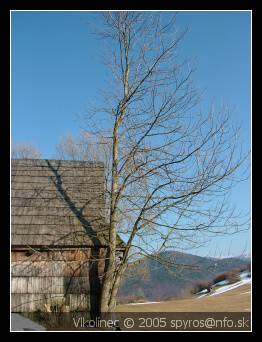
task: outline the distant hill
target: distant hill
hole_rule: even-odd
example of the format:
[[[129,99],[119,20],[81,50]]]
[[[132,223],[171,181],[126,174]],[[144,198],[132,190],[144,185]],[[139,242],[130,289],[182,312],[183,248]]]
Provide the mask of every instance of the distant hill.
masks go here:
[[[207,257],[202,257],[190,254],[172,251],[161,253],[160,258],[166,262],[162,264],[150,258],[145,258],[135,263],[131,264],[127,270],[119,292],[119,298],[122,299],[133,297],[142,297],[149,301],[162,300],[174,297],[178,297],[190,289],[195,281],[200,280],[211,280],[216,275],[222,272],[228,271],[234,268],[243,267],[248,263],[249,259],[237,258],[231,257],[222,259]],[[167,262],[170,264],[168,268],[164,266]]]

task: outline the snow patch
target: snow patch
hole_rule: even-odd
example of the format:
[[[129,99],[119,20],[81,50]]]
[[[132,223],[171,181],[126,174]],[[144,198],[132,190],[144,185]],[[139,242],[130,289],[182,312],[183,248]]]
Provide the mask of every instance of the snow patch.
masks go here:
[[[225,280],[218,282],[213,285],[212,288],[216,286],[222,286],[230,284],[229,283],[229,281],[228,280]]]
[[[205,289],[197,293],[198,294],[208,293],[210,291],[207,289]]]
[[[213,287],[213,292],[209,294],[210,293],[204,293],[203,290],[201,295],[196,298],[199,299],[208,296],[212,296],[219,295],[219,294],[227,292],[244,285],[247,284],[251,284],[251,278],[245,278],[233,284],[231,284],[219,287],[220,288]],[[244,293],[250,293],[250,291],[246,292]]]
[[[250,278],[251,277],[251,273],[247,271],[243,271],[245,272],[241,272],[240,277],[242,279]]]
[[[210,296],[214,296],[219,294],[227,292],[234,289],[238,287],[246,284],[250,284],[251,282],[251,278],[247,278],[249,279],[244,279],[236,283],[229,285],[224,286],[221,288],[217,289],[214,293],[210,294]]]
[[[136,305],[151,304],[160,303],[162,302],[158,302],[152,301],[153,302],[148,302],[134,303],[130,303],[126,305]]]

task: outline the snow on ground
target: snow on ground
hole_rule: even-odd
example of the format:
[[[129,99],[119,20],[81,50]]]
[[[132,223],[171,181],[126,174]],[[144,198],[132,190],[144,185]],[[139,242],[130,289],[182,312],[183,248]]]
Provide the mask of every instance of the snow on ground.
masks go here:
[[[229,283],[229,281],[228,280],[225,280],[218,282],[213,286],[211,287],[218,286],[222,286],[230,284]]]
[[[250,278],[251,276],[250,272],[248,271],[243,271],[245,272],[241,272],[240,277],[241,279]]]
[[[239,287],[244,285],[247,284],[251,284],[251,278],[245,278],[233,284],[229,284],[229,285],[222,286],[216,289],[217,288],[214,288],[214,292],[209,294],[204,293],[197,297],[199,299],[208,296],[213,296],[218,295],[222,293],[224,293]]]
[[[248,279],[244,279],[236,283],[224,286],[214,291],[216,292],[213,293],[209,295],[211,296],[217,295],[231,290],[232,290],[240,286],[247,284],[251,284],[251,278],[246,278]]]
[[[209,292],[208,289],[205,289],[199,292],[197,293],[200,294],[205,294]]]
[[[150,304],[160,303],[162,302],[158,302],[152,301],[153,302],[148,302],[134,303],[130,303],[126,305],[135,305]]]
[[[45,331],[46,329],[46,328],[34,322],[33,321],[18,314],[12,313],[11,316],[11,331]]]

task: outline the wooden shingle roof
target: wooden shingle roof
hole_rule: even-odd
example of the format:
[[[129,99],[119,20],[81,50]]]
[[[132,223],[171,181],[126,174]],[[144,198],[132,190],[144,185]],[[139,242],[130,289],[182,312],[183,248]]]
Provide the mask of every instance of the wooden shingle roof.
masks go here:
[[[105,221],[104,174],[104,167],[103,163],[76,161],[18,159],[12,160],[11,195],[12,217],[11,223],[12,246],[87,246],[108,246],[108,232]]]

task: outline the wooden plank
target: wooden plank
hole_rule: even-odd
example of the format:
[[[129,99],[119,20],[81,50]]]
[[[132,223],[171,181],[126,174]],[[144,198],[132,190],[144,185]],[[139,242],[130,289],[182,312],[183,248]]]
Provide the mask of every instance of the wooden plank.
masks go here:
[[[12,251],[11,255],[12,261],[12,262],[27,261],[54,261],[85,261],[90,258],[91,250],[91,248],[85,248],[85,249],[63,250],[56,250],[42,251],[40,252],[36,251],[30,255],[29,251],[24,252],[20,251]]]
[[[28,293],[28,283],[27,278],[19,277],[12,277],[11,282],[11,292],[14,293]]]
[[[36,311],[38,307],[39,306],[44,307],[43,296],[38,295],[18,294],[14,294],[14,292],[11,296],[11,311],[14,312],[29,312]]]
[[[91,296],[87,294],[69,294],[65,296],[61,294],[12,294],[11,299],[11,312],[34,312],[39,310],[45,312],[46,312],[46,306],[56,311],[56,308],[61,308],[61,312],[66,306],[66,310],[69,306],[70,311],[86,312],[90,310],[90,299],[97,296]]]
[[[75,176],[84,177],[93,177],[97,176],[102,177],[104,176],[104,169],[102,168],[87,167],[85,168],[65,168],[62,170],[58,170],[58,175],[62,177],[77,177]],[[36,167],[38,168],[30,167],[20,167],[22,168],[12,169],[11,172],[11,177],[23,176],[38,177],[52,177],[55,175],[53,171],[47,167],[43,168],[44,167]]]
[[[83,224],[73,225],[40,225],[16,224],[12,224],[11,229],[12,234],[14,235],[18,234],[23,235],[37,234],[50,235],[63,235],[71,233],[76,233],[80,232],[82,233],[86,233],[86,226],[82,225]],[[99,229],[99,233],[103,233],[102,232],[106,233],[109,229],[105,226],[96,224],[92,224],[92,228],[94,231],[98,231]]]
[[[40,225],[58,225],[56,226],[63,225],[80,225],[87,224],[87,225],[91,223],[93,219],[101,219],[103,222],[104,214],[105,216],[104,210],[97,210],[91,209],[89,210],[88,211],[88,216],[84,217],[84,221],[80,218],[76,217],[76,215],[67,215],[69,216],[57,215],[22,215],[16,216],[18,215],[12,215],[11,220],[11,224],[22,224],[26,225],[28,224],[35,225],[39,224]]]
[[[60,207],[16,207],[12,206],[12,215],[15,216],[59,216],[80,217],[84,215],[88,215],[89,214],[93,216],[95,213],[99,213],[104,214],[104,212],[105,208],[101,205],[101,206],[96,205],[92,205],[92,203],[88,203],[85,207],[83,211],[79,208],[75,206],[70,208],[68,203],[68,206]]]
[[[53,184],[57,184],[62,187],[63,187],[63,183],[65,185],[73,184],[84,185],[90,185],[94,184],[99,185],[104,182],[104,176],[98,173],[91,176],[78,176],[77,174],[74,176],[65,176],[61,177],[49,176],[20,176],[16,175],[11,177],[11,180],[13,184],[17,183],[40,184],[46,185],[48,184],[52,185]]]
[[[65,168],[72,167],[76,168],[77,167],[104,167],[104,164],[101,162],[88,161],[68,160],[53,160],[33,159],[12,159],[11,163],[12,167],[17,168],[21,168],[21,166],[30,167],[35,166],[46,167],[50,168],[49,164],[50,165],[55,168],[55,167],[59,169],[59,170],[65,167]]]
[[[11,203],[12,207],[20,207],[27,208],[25,207],[44,208],[68,208],[68,205],[64,199],[60,197],[51,198],[47,199],[41,198],[18,198],[15,197],[11,198]],[[104,196],[102,193],[97,195],[96,193],[90,193],[86,198],[86,199],[75,201],[74,199],[74,204],[77,208],[81,208],[86,205],[96,207],[101,207],[105,206],[105,201]]]
[[[12,225],[11,230],[12,234],[28,235],[32,234],[51,235],[65,235],[65,234],[81,232],[85,233],[86,231],[84,227],[80,225],[65,226],[61,226],[35,225],[24,225],[18,224],[20,225]]]
[[[90,286],[89,277],[64,277],[63,279],[64,289],[64,293],[69,294],[89,294],[90,292]]]
[[[58,192],[56,188],[53,187],[49,189],[46,187],[40,187],[30,188],[24,184],[24,189],[22,184],[17,184],[17,190],[12,185],[11,194],[11,200],[14,198],[27,199],[25,198],[38,199],[60,199],[65,201],[64,197]],[[94,197],[92,196],[102,196],[104,193],[104,189],[97,189],[97,187],[79,187],[81,186],[73,188],[69,186],[66,190],[66,194],[74,201],[79,200],[84,201]]]
[[[88,276],[89,268],[89,261],[70,261],[64,260],[66,261],[20,261],[12,262],[11,269],[11,273],[13,277],[17,276],[22,277],[36,276],[40,277],[51,276],[64,276],[68,277],[75,276],[75,277],[82,276]]]
[[[62,277],[64,276],[56,277],[47,276],[45,277],[12,277],[11,282],[11,293],[38,294],[48,294],[52,293],[63,294],[76,293],[85,294],[89,293],[90,286],[88,277]]]
[[[40,246],[47,245],[45,246],[52,245],[62,246],[65,245],[74,245],[78,246],[83,244],[92,246],[93,244],[92,240],[87,234],[83,233],[84,234],[73,234],[67,235],[63,234],[61,235],[54,234],[56,235],[46,235],[32,234],[28,235],[18,234],[11,234],[11,240],[13,245],[35,246],[40,245]],[[103,237],[99,237],[101,245],[105,245]]]
[[[70,294],[69,297],[69,302],[70,310],[73,311],[82,311],[89,310],[90,306],[90,299],[89,295],[79,294]]]
[[[33,181],[27,182],[17,181],[13,180],[11,183],[11,189],[14,190],[34,190],[36,195],[40,196],[40,194],[46,191],[54,191],[58,193],[62,190],[62,191],[71,192],[79,190],[82,192],[80,193],[91,191],[91,190],[96,191],[102,191],[105,187],[103,182],[98,182],[94,180],[89,182],[84,182],[64,183],[63,182],[62,187],[58,187],[52,182],[42,182],[38,181],[32,182]]]

